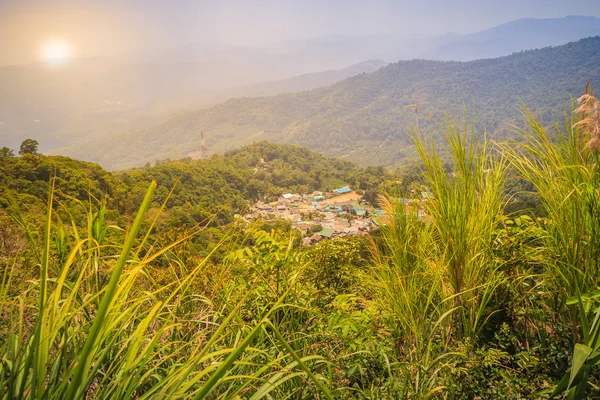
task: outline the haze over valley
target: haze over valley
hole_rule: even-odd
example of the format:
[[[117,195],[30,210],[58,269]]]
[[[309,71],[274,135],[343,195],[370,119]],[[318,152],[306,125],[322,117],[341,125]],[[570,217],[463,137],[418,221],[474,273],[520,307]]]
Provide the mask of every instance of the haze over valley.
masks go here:
[[[188,125],[185,132],[178,127],[171,128],[181,113],[209,114],[212,105],[234,98],[265,96],[310,90],[328,86],[363,73],[372,73],[389,63],[414,59],[466,61],[505,56],[526,50],[561,45],[600,34],[600,20],[593,17],[567,16],[562,18],[523,18],[469,34],[450,34],[427,37],[425,32],[410,38],[408,34],[330,35],[318,38],[289,40],[258,46],[231,45],[203,38],[201,42],[154,50],[131,50],[111,56],[74,57],[60,67],[37,60],[27,64],[0,67],[0,137],[7,146],[16,147],[23,139],[31,137],[39,141],[42,150],[98,162],[111,169],[128,167],[166,157],[179,158],[198,150],[198,128],[206,131],[211,154],[228,150],[257,139],[267,139],[302,144],[319,151],[320,145],[303,137],[305,127],[311,120],[322,119],[323,109],[310,111],[310,117],[288,116],[288,122],[266,128],[255,120],[253,114],[242,110],[232,119],[220,117],[219,121],[200,121],[196,129]],[[372,77],[363,77],[353,82],[381,79],[380,90],[394,90],[394,96],[377,100],[382,105],[360,122],[371,126],[370,118],[376,118],[379,111],[395,109],[392,124],[375,133],[369,127],[353,125],[347,135],[361,138],[355,146],[339,145],[327,146],[326,154],[349,157],[358,152],[361,163],[392,165],[401,159],[403,143],[409,142],[406,112],[401,107],[423,101],[424,94],[416,94],[414,86],[418,80],[433,88],[430,74],[441,64],[425,63],[428,73],[406,80],[401,64],[391,68],[397,70],[394,76],[381,72]],[[148,145],[147,136],[162,129],[159,135],[169,137],[178,145],[156,144],[155,149],[125,156],[124,151],[110,145],[114,138],[125,135],[128,144],[134,137]],[[465,88],[443,86],[444,90],[434,90],[439,101],[433,101],[428,112],[452,111],[474,102],[459,92]],[[320,140],[328,143],[345,128],[339,123],[340,115],[327,120],[332,129],[317,127]],[[514,121],[518,116],[518,109],[506,105],[486,127],[492,131],[501,128],[496,121]],[[366,148],[385,146],[390,143],[399,144],[397,154],[387,154],[378,159],[364,153]],[[371,101],[374,93],[362,93],[361,85],[344,84],[363,103]],[[509,102],[534,95],[526,85],[522,91],[505,98]],[[555,99],[536,98],[530,106],[556,105]],[[570,94],[581,82],[569,82],[566,86],[552,89]],[[477,106],[470,110],[475,117],[487,117],[489,109]],[[485,80],[490,87],[495,87],[492,74],[472,79]],[[333,101],[329,104],[321,103],[322,107],[344,108]],[[451,68],[434,78],[444,81]],[[485,90],[479,90],[475,95],[492,96]],[[260,100],[272,104],[282,99]],[[216,107],[225,110],[232,104]],[[339,89],[321,89],[332,92]]]

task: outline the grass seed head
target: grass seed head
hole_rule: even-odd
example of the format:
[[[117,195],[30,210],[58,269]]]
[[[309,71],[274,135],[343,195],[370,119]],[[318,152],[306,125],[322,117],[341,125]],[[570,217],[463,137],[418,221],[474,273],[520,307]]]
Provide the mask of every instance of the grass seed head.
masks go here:
[[[574,111],[583,118],[578,122],[574,126],[582,129],[585,134],[590,138],[587,144],[590,149],[594,151],[600,151],[600,101],[594,96],[588,81],[584,94],[578,99],[579,107]]]

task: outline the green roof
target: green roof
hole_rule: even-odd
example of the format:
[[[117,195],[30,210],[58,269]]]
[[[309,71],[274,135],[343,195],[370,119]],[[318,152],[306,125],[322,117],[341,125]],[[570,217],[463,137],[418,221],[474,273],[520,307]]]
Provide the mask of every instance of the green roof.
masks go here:
[[[329,228],[325,228],[318,232],[318,234],[324,237],[330,238],[333,234],[335,232],[331,229]]]

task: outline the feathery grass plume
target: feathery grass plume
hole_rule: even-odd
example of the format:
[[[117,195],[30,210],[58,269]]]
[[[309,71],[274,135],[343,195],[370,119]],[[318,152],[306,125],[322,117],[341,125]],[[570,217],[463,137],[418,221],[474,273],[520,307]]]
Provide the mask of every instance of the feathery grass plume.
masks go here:
[[[595,151],[600,151],[600,101],[595,97],[590,85],[589,80],[585,87],[584,94],[578,99],[579,107],[574,111],[583,118],[574,125],[574,126],[581,129],[589,138],[587,145],[589,148]]]
[[[416,103],[415,104],[411,104],[405,107],[408,108],[413,108],[415,111],[415,116],[416,130],[419,131],[419,125],[418,110],[420,109],[420,105]]]

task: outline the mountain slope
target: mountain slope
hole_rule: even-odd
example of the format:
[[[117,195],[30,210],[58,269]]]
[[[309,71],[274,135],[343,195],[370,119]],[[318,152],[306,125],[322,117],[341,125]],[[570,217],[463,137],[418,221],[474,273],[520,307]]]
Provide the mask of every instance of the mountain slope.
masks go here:
[[[334,69],[300,75],[285,79],[257,83],[250,85],[246,85],[218,91],[213,94],[194,92],[186,93],[167,100],[158,102],[154,107],[163,111],[170,109],[175,110],[199,108],[208,104],[213,104],[237,97],[248,97],[265,96],[286,93],[299,92],[333,84],[353,76],[365,73],[373,72],[387,64],[384,60],[367,60],[342,69]]]
[[[454,117],[462,115],[465,108],[475,117],[479,127],[498,134],[505,133],[505,123],[518,121],[520,102],[549,119],[552,112],[559,119],[572,94],[580,93],[588,79],[600,79],[600,38],[596,37],[558,47],[524,52],[501,58],[470,62],[404,61],[389,65],[373,73],[360,75],[330,86],[305,92],[267,97],[234,99],[207,109],[183,114],[157,126],[61,151],[81,158],[95,160],[109,168],[118,169],[166,157],[179,158],[200,149],[199,130],[207,132],[207,146],[210,153],[225,151],[243,144],[265,139],[278,142],[299,144],[331,156],[346,157],[363,165],[392,164],[414,154],[408,128],[414,122],[414,111],[406,107],[417,102],[421,107],[420,116],[429,113],[439,119],[445,112]],[[428,131],[427,118],[422,118],[422,128]]]
[[[36,64],[26,66],[0,67],[0,141],[14,149],[26,137],[37,139],[44,151],[87,140],[107,133],[122,133],[162,121],[177,113],[207,106],[233,97],[266,95],[303,90],[331,84],[349,76],[354,67],[343,68],[358,63],[358,73],[372,71],[368,63],[359,63],[369,59],[404,60],[417,58],[467,60],[501,56],[525,49],[561,44],[600,33],[600,20],[589,17],[568,17],[542,20],[528,19],[516,21],[466,36],[448,35],[439,37],[411,38],[389,35],[325,37],[307,40],[288,41],[261,48],[252,48],[214,43],[210,41],[169,49],[141,51],[118,56],[74,60],[63,68],[49,68]]]
[[[520,19],[479,32],[460,37],[450,42],[439,46],[435,49],[424,54],[424,58],[442,60],[467,61],[478,59],[498,57],[528,49],[533,49],[559,45],[589,37],[600,35],[600,19],[586,16],[569,16],[562,18],[536,19],[530,18]]]
[[[293,57],[269,56],[261,59],[263,53],[245,56],[243,52],[231,60],[207,60],[203,62],[164,61],[160,62],[143,58],[127,63],[109,59],[77,60],[63,69],[49,68],[39,65],[0,67],[0,138],[5,146],[16,147],[25,138],[33,138],[39,141],[43,150],[64,146],[66,142],[75,140],[86,141],[90,138],[108,131],[117,133],[127,127],[137,127],[147,125],[138,123],[140,118],[162,120],[175,113],[206,106],[238,96],[253,96],[305,90],[333,83],[360,73],[373,71],[386,64],[379,60],[369,60],[342,69],[321,71],[302,66],[291,66]],[[302,75],[296,75],[308,71],[319,71]]]

